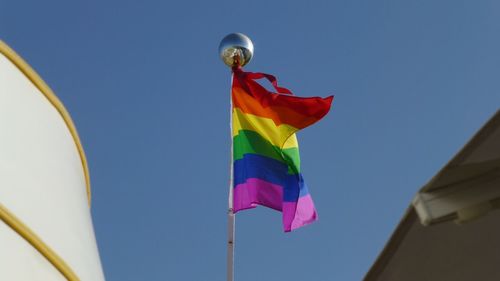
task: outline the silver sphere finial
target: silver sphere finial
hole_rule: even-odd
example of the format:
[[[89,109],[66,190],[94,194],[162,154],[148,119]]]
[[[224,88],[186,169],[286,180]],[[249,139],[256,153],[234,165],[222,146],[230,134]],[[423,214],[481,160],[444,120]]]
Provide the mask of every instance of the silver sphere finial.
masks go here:
[[[224,63],[230,67],[240,66],[241,67],[247,64],[252,58],[254,49],[252,41],[245,35],[241,33],[231,33],[223,38],[219,46],[219,52],[220,56]]]

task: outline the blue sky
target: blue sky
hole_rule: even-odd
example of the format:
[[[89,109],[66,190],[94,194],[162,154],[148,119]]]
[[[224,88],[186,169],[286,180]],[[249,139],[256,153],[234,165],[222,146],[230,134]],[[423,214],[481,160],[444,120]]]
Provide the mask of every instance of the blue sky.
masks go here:
[[[104,271],[109,281],[172,280],[225,280],[226,218],[229,152],[229,98],[230,72],[219,59],[217,49],[220,40],[230,32],[244,32],[255,44],[254,59],[245,69],[275,74],[281,84],[300,96],[336,96],[331,112],[319,123],[299,133],[303,172],[319,212],[320,222],[288,234],[282,233],[280,213],[262,207],[237,214],[235,275],[237,281],[262,280],[361,280],[394,229],[416,191],[443,166],[500,106],[500,4],[496,1],[176,1],[0,1],[0,37],[20,54],[42,76],[64,103],[75,121],[89,161],[93,192],[92,213]]]

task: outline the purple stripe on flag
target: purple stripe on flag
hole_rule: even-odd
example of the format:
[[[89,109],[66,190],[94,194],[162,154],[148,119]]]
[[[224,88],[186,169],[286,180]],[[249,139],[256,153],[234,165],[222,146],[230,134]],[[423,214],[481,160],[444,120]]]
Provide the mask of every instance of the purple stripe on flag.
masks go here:
[[[283,188],[279,185],[273,184],[257,178],[249,178],[243,183],[236,185],[233,191],[233,208],[235,213],[242,210],[254,208],[258,205],[265,206],[283,212],[283,224],[285,232],[288,232],[311,223],[317,220],[317,215],[312,198],[309,194],[299,197],[297,202],[289,202],[283,201]]]
[[[312,198],[309,193],[305,196],[299,197],[298,202],[283,202],[283,225],[286,233],[300,227],[311,223],[317,220],[317,215]]]
[[[236,186],[233,191],[233,201],[234,203],[233,208],[235,213],[240,210],[254,208],[258,205],[265,206],[280,211],[282,210],[283,195],[283,191],[282,187],[257,178],[248,178],[245,182],[237,185]]]

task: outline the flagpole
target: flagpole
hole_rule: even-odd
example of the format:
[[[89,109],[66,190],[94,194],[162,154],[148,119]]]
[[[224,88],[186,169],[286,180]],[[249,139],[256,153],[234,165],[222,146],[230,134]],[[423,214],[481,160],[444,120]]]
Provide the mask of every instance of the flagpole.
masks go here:
[[[253,53],[253,44],[249,38],[245,35],[240,33],[231,33],[223,38],[219,46],[219,54],[224,63],[233,70],[244,66],[252,59]],[[232,71],[231,79],[230,102],[230,134],[231,138],[230,163],[230,172],[229,189],[228,204],[227,247],[227,281],[234,281],[234,258],[235,236],[235,218],[233,202],[234,178],[233,171],[234,167],[233,150],[233,120],[232,115],[233,111],[232,96],[233,81],[235,73]]]
[[[230,109],[229,113],[230,123],[230,141],[231,145],[230,150],[230,172],[228,204],[228,222],[227,229],[228,233],[227,250],[227,281],[234,281],[234,247],[235,225],[235,216],[233,208],[233,144],[233,131],[232,108],[233,108],[232,101],[232,86],[234,73],[232,73],[231,76],[230,102]]]

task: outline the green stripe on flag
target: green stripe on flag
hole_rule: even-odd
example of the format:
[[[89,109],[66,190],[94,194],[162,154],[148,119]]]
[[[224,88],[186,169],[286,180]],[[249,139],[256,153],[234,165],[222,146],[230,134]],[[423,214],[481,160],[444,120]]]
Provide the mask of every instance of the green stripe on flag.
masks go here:
[[[242,159],[245,154],[255,154],[268,157],[284,163],[288,165],[289,174],[296,174],[300,172],[300,161],[299,152],[297,147],[291,148],[281,149],[278,147],[273,145],[268,141],[256,132],[249,130],[239,130],[237,135],[233,139],[234,150],[233,154],[234,160]]]

